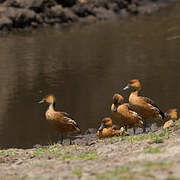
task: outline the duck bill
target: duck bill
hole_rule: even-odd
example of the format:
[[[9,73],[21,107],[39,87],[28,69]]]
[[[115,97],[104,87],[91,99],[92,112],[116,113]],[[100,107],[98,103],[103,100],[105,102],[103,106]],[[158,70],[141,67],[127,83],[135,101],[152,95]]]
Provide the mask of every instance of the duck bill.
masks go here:
[[[117,107],[114,103],[113,112],[116,112],[117,111]]]
[[[43,98],[42,100],[38,102],[40,104],[45,102],[45,100]]]
[[[130,88],[130,87],[129,83],[127,86],[122,89],[125,90],[126,90]]]
[[[98,130],[101,131],[105,128],[104,124],[101,124],[101,125]]]

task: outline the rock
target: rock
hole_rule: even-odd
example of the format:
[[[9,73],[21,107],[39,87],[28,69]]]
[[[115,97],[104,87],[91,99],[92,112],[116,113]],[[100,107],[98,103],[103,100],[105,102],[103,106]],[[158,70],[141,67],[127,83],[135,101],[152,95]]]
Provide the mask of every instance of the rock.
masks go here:
[[[73,22],[78,21],[78,17],[69,9],[68,8],[64,8],[63,11],[61,18],[63,22],[68,22],[69,21]]]
[[[12,21],[7,17],[4,16],[0,18],[0,30],[7,31],[9,31],[12,27]]]
[[[93,11],[94,5],[92,4],[87,4],[89,3],[85,4],[87,3],[83,4],[79,4],[73,7],[72,10],[77,16],[82,17],[86,17],[90,15],[95,15]]]
[[[118,7],[121,9],[127,8],[128,6],[128,1],[124,0],[116,0],[113,2],[117,3]]]
[[[53,7],[49,10],[49,12],[48,16],[51,17],[60,17],[63,11],[63,9],[61,5],[57,5]]]
[[[108,4],[111,2],[108,0],[99,0],[95,3],[96,5],[96,7],[102,7],[108,9]]]
[[[52,7],[49,11],[48,9],[47,15],[48,13],[48,19],[49,23],[51,20],[51,24],[53,24],[52,22],[56,23],[60,22],[58,23],[64,23],[78,21],[78,17],[68,8],[64,8],[60,5],[59,5]],[[46,18],[46,22],[47,24],[47,20]]]
[[[96,17],[100,20],[104,20],[116,18],[117,16],[113,11],[105,9],[106,8],[99,7],[101,8],[94,8],[94,10],[93,10]]]
[[[79,19],[80,22],[84,24],[91,24],[96,22],[97,20],[95,16],[89,15],[89,16],[82,18]]]
[[[77,0],[58,0],[57,2],[60,4],[64,7],[71,7],[77,3]]]
[[[7,15],[5,16],[12,20],[13,24],[13,25],[15,28],[20,27],[22,28],[23,27],[32,25],[31,24],[31,22],[36,21],[36,13],[34,11],[26,9],[22,9],[12,8],[10,6],[4,14]]]
[[[138,14],[137,6],[134,4],[130,4],[128,7],[128,11],[132,14]]]
[[[24,8],[34,10],[36,12],[42,12],[45,6],[52,6],[56,4],[55,0],[47,0],[49,1],[45,0],[6,0],[4,4],[6,6],[20,8]]]
[[[85,132],[84,134],[86,135],[89,134],[96,134],[97,129],[93,128],[88,128]]]

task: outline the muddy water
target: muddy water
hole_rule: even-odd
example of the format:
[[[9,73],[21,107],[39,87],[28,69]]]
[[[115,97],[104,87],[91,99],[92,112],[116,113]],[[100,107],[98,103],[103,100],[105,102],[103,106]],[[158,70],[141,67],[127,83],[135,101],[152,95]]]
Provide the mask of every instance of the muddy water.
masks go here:
[[[44,144],[50,142],[57,142],[59,134],[53,130],[45,120],[44,113],[47,106],[36,103],[47,93],[54,93],[57,99],[57,110],[65,111],[69,112],[78,123],[83,131],[91,127],[97,127],[102,117],[110,115],[110,107],[113,93],[119,92],[127,98],[128,92],[123,92],[122,89],[130,79],[135,78],[140,79],[143,85],[142,94],[152,98],[164,111],[173,107],[180,108],[180,85],[179,81],[180,75],[179,71],[180,63],[180,3],[175,6],[162,10],[152,15],[133,17],[129,17],[121,20],[95,24],[91,25],[74,25],[69,27],[57,28],[49,28],[41,29],[31,32],[12,33],[8,35],[1,35],[0,40],[0,95],[1,99],[0,108],[0,147],[4,148],[11,147],[30,147],[35,144],[39,143]]]

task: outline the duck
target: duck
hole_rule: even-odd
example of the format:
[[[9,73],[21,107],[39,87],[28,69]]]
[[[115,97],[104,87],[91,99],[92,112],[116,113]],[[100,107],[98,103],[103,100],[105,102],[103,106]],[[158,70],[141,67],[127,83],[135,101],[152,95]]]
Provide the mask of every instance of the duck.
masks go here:
[[[60,138],[60,144],[63,144],[63,138],[64,134],[70,134],[74,132],[76,132],[80,133],[81,130],[80,129],[76,122],[72,119],[68,113],[64,112],[57,112],[55,109],[56,99],[54,95],[53,94],[49,94],[45,96],[39,103],[45,103],[45,102],[49,104],[49,106],[45,113],[46,120],[58,131],[59,131],[61,135]],[[70,138],[70,145],[72,144],[72,140],[70,135],[69,140]]]
[[[123,90],[126,90],[130,88],[132,89],[132,91],[129,97],[129,104],[130,104],[132,109],[136,112],[143,118],[144,124],[143,132],[146,132],[146,128],[147,122],[148,121],[151,127],[152,120],[156,120],[154,121],[158,124],[162,124],[164,122],[164,118],[166,117],[162,110],[149,98],[147,97],[139,96],[139,92],[141,91],[141,84],[139,80],[137,79],[133,79],[135,80],[130,80],[128,84]]]
[[[172,109],[167,110],[165,114],[166,116],[167,121],[164,123],[163,128],[164,129],[168,128],[174,125],[174,123],[178,118],[177,109],[176,108],[172,108]]]
[[[166,118],[174,120],[174,121],[178,119],[177,109],[176,108],[172,108],[172,109],[167,110],[165,113]]]
[[[141,116],[137,113],[131,109],[129,103],[123,103],[124,98],[118,93],[115,93],[113,96],[113,104],[111,105],[111,109],[112,115],[113,117],[120,126],[124,126],[126,131],[128,127],[133,127],[134,135],[135,133],[135,128],[138,127],[142,128],[143,126],[143,121]]]
[[[111,137],[123,134],[125,133],[124,128],[118,129],[119,128],[115,125],[113,125],[112,120],[112,118],[108,117],[104,117],[106,118],[103,118],[101,122],[101,126],[99,128],[97,132],[97,137],[98,135],[99,139],[110,137]]]

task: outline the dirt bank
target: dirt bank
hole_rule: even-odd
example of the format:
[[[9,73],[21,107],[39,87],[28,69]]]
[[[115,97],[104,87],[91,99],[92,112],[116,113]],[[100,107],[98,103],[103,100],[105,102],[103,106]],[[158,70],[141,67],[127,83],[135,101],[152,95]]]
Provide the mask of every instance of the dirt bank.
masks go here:
[[[90,138],[86,144],[82,145],[66,145],[64,146],[57,144],[46,146],[36,146],[36,148],[30,149],[14,149],[0,150],[0,179],[7,180],[18,180],[41,179],[46,180],[55,179],[88,179],[95,180],[106,179],[104,180],[113,179],[139,179],[137,180],[146,179],[179,179],[180,175],[179,169],[180,167],[180,120],[178,120],[175,125],[175,126],[168,130],[160,130],[153,133],[134,135],[136,136],[116,137],[100,140],[99,140],[94,136],[89,135]]]
[[[130,14],[136,15],[140,13],[152,13],[153,11],[157,11],[160,7],[164,7],[174,1],[172,0],[0,0],[0,31],[9,31],[14,29],[35,28],[39,26],[47,25],[64,24],[68,24],[74,22],[94,22],[100,20],[114,19],[122,16],[126,16]]]

